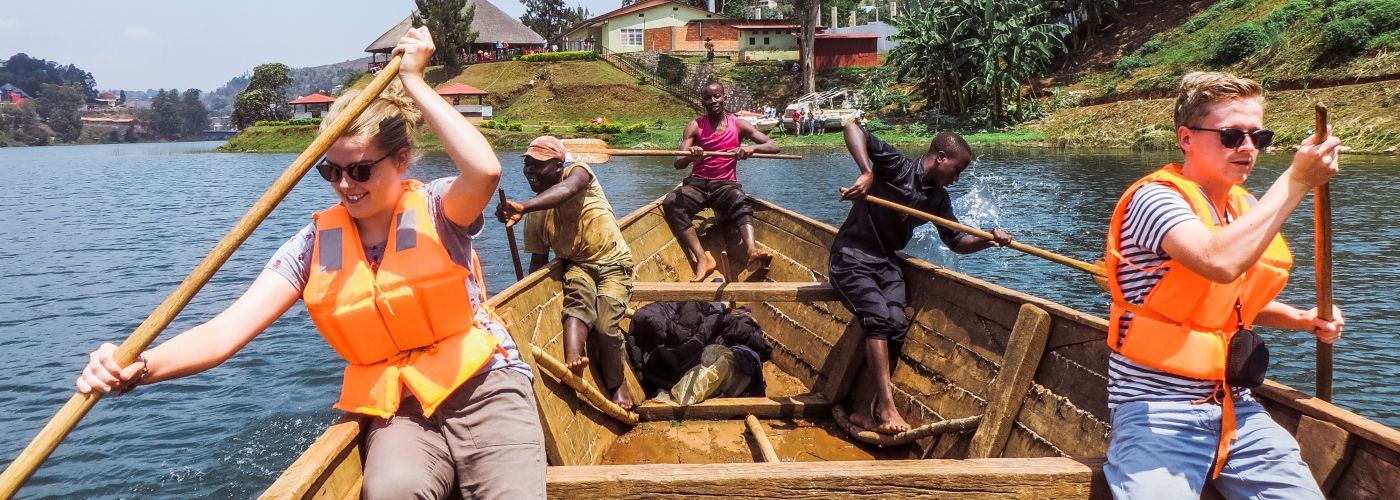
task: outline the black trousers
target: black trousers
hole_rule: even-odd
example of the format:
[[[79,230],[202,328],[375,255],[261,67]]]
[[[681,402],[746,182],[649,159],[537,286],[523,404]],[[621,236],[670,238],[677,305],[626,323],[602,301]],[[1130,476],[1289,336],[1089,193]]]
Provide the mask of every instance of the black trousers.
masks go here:
[[[894,257],[883,258],[862,253],[834,248],[829,257],[829,271],[830,281],[842,304],[856,316],[867,338],[883,339],[888,342],[891,361],[898,358],[906,339],[909,321],[905,313],[906,301],[906,287],[898,260]]]
[[[720,218],[737,227],[751,223],[752,210],[748,202],[748,197],[738,182],[728,180],[687,177],[680,186],[667,195],[662,202],[663,211],[666,222],[673,232],[679,233],[692,226],[692,216],[705,208],[712,208]]]

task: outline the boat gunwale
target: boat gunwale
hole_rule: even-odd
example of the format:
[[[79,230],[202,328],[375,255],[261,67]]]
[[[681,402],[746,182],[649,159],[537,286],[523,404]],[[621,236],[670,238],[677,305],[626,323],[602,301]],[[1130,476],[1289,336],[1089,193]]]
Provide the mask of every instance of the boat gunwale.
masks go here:
[[[341,462],[330,462],[346,458],[346,450],[359,446],[363,433],[360,426],[348,427],[339,424],[358,420],[354,415],[346,415],[321,434],[263,494],[262,498],[300,498],[288,496],[270,496],[291,491],[305,492],[302,497],[314,494],[311,490],[341,466]],[[1322,401],[1271,379],[1254,391],[1256,396],[1296,413],[1334,424],[1359,439],[1396,453],[1400,453],[1400,431],[1336,405]],[[901,259],[909,266],[984,292],[1039,306],[1058,318],[1072,321],[1103,331],[1108,328],[1106,320],[1049,300],[1004,287],[901,253]],[[546,266],[494,295],[489,303],[497,307],[548,278],[548,271],[561,264],[556,258]],[[830,225],[758,198],[750,198],[756,205],[834,235],[836,229]],[[551,465],[548,470],[595,471],[602,477],[614,477],[625,469],[644,466],[640,464],[599,465]],[[724,471],[724,466],[757,467],[772,473],[797,464],[786,462],[782,463],[698,464],[670,464],[688,466],[712,466]],[[660,198],[640,207],[619,221],[619,226],[624,229],[657,208],[661,202]],[[1101,462],[1103,458],[1061,457],[1049,459],[1077,461],[1091,467]],[[325,449],[324,458],[313,462],[307,454]],[[1001,461],[1036,460],[1023,458],[994,458],[981,460]],[[300,485],[289,485],[283,483],[305,477],[307,482]],[[855,463],[870,462],[890,463],[902,460],[864,460]],[[1052,345],[1046,347],[1045,352],[1075,344]],[[312,467],[319,475],[306,475],[301,469]],[[522,357],[535,369],[527,351],[522,349]],[[1394,465],[1400,466],[1383,457],[1377,457]],[[1095,482],[1101,477],[1095,468]]]

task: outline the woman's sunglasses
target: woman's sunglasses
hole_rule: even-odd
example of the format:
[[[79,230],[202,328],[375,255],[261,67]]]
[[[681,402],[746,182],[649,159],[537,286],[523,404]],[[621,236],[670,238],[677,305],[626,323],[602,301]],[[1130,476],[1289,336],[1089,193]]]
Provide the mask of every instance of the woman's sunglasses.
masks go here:
[[[1267,149],[1272,143],[1274,132],[1267,129],[1260,129],[1248,132],[1242,130],[1230,128],[1212,129],[1193,127],[1187,127],[1188,129],[1198,131],[1218,132],[1221,143],[1226,148],[1236,148],[1241,146],[1246,136],[1250,138],[1255,148],[1262,150]]]
[[[345,166],[339,166],[324,158],[316,167],[321,176],[327,181],[333,183],[339,182],[342,177],[342,173],[357,182],[365,182],[370,179],[373,166],[398,152],[394,151],[386,154],[375,160],[358,162]]]

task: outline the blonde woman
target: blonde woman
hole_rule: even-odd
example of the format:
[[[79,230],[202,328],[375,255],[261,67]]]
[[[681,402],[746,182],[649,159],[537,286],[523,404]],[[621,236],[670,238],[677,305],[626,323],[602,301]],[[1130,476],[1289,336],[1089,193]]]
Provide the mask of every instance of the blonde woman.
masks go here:
[[[435,48],[427,28],[411,29],[394,50],[403,56],[399,79],[374,102],[329,149],[317,169],[340,199],[281,247],[247,291],[219,315],[146,352],[124,369],[114,361],[114,344],[101,344],[75,384],[81,392],[122,390],[199,373],[228,359],[301,299],[322,336],[347,362],[337,409],[370,417],[363,487],[363,498],[443,498],[458,490],[463,497],[524,498],[543,497],[545,468],[542,431],[535,409],[529,369],[520,359],[513,341],[486,306],[484,285],[472,245],[482,226],[481,214],[497,185],[502,167],[485,138],[427,84],[422,74]],[[461,174],[424,183],[403,178],[413,155],[412,128],[426,120]],[[322,126],[343,110],[355,93],[339,97]]]

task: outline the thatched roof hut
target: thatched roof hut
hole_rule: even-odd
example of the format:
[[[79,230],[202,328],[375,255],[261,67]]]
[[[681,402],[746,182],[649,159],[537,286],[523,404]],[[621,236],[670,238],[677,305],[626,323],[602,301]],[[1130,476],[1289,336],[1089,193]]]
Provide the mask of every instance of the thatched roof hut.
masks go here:
[[[463,5],[464,10],[473,5],[477,8],[470,28],[479,34],[472,49],[492,49],[497,42],[509,43],[512,49],[537,49],[542,47],[544,43],[543,37],[486,0],[464,0]],[[412,25],[412,16],[410,15],[392,27],[367,47],[364,51],[376,54],[389,54]]]

